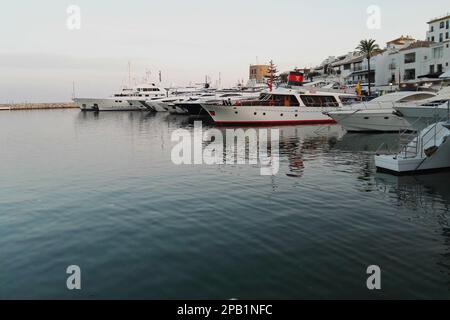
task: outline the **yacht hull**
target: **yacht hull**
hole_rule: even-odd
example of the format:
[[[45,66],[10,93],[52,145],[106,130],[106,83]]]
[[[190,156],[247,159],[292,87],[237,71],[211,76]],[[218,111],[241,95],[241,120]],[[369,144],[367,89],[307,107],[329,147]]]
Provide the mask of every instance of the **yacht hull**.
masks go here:
[[[154,111],[159,112],[167,112],[169,108],[169,104],[163,102],[157,101],[148,101],[147,103]]]
[[[332,118],[346,130],[350,132],[398,132],[402,130],[406,130],[411,126],[405,119],[393,114],[394,110],[390,109],[391,110],[378,110],[370,111],[366,110],[356,111],[345,111],[329,112],[328,115]]]
[[[201,103],[176,103],[175,105],[186,112],[186,114],[198,116],[201,115],[207,115],[207,113],[204,109]]]
[[[440,121],[448,117],[448,111],[447,107],[425,107],[413,106],[409,107],[405,106],[395,107],[394,109],[399,112],[406,121],[412,126],[416,129],[420,130],[435,122]]]
[[[73,100],[80,108],[81,110],[86,111],[141,111],[146,109],[138,100],[134,101],[123,99],[122,100],[118,99],[101,99],[81,98],[77,98]]]
[[[217,125],[284,125],[307,124],[332,124],[337,122],[323,113],[328,111],[337,110],[337,108],[294,107],[250,106],[229,106],[209,105],[203,107],[205,109]]]

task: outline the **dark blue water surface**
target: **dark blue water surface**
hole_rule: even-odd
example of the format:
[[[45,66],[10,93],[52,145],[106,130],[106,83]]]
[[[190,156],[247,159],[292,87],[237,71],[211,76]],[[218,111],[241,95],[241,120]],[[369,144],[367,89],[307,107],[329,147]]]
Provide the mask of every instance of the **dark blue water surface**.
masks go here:
[[[395,177],[374,172],[373,153],[382,142],[388,142],[389,148],[397,148],[396,135],[346,134],[339,126],[321,127],[280,127],[280,172],[274,176],[261,176],[258,165],[174,165],[171,160],[171,133],[180,127],[193,131],[193,123],[187,117],[141,113],[83,113],[77,110],[0,112],[0,298],[61,298],[65,299],[92,298],[186,299],[307,298],[450,298],[450,230],[449,225],[450,173],[409,177]],[[382,291],[369,291],[366,286],[366,268],[374,263],[382,269]],[[66,287],[66,267],[79,264],[82,271],[82,291],[69,291]]]

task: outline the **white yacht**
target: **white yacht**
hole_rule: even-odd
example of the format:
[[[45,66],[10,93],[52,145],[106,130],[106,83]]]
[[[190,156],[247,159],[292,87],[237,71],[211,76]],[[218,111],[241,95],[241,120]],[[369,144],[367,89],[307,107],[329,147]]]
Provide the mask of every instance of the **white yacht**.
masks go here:
[[[419,101],[434,97],[436,94],[429,92],[407,91],[403,91],[384,95],[367,102],[358,103],[340,110],[325,113],[332,118],[346,130],[352,132],[396,132],[407,129],[411,126],[405,119],[397,115],[392,107],[412,102]]]
[[[192,93],[188,95],[184,94],[173,94],[167,97],[163,98],[153,98],[149,100],[145,100],[139,101],[148,109],[152,111],[161,112],[180,113],[184,114],[184,111],[176,107],[176,104],[185,101],[199,99],[197,98],[201,96],[205,93],[198,92]]]
[[[209,115],[205,110],[208,106],[213,105],[226,105],[230,106],[240,101],[245,100],[249,100],[256,99],[260,96],[260,92],[254,91],[233,91],[228,91],[212,93],[206,93],[198,97],[191,99],[175,103],[175,106],[180,109],[186,114],[198,116],[203,115]]]
[[[333,92],[322,92],[314,90],[278,88],[271,92],[261,94],[258,100],[244,101],[238,102],[232,105],[207,105],[204,108],[216,123],[220,125],[229,125],[288,124],[317,124],[336,123],[333,119],[324,114],[324,112],[336,110],[359,99],[356,95]]]
[[[167,93],[165,89],[157,86],[153,83],[144,84],[138,85],[132,88],[123,88],[121,92],[113,94],[112,96],[105,98],[74,98],[73,101],[84,111],[125,111],[146,110],[146,106],[139,102],[145,99],[166,97]]]
[[[439,91],[437,95],[418,104],[408,104],[394,107],[398,114],[406,120],[409,124],[415,128],[421,129],[430,124],[447,118],[450,111],[450,87],[447,87]]]

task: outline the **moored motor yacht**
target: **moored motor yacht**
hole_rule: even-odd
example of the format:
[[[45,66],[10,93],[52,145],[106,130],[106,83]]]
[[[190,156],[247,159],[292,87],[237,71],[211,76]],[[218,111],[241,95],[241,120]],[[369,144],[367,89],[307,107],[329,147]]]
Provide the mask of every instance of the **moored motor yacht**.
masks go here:
[[[360,98],[355,95],[336,92],[323,92],[312,90],[282,88],[278,88],[268,93],[261,94],[258,100],[253,100],[237,102],[233,105],[208,105],[204,108],[216,123],[220,125],[229,125],[290,124],[317,124],[336,123],[333,119],[324,114],[324,112],[336,110],[347,104],[355,102]]]
[[[196,116],[209,115],[205,110],[208,106],[213,105],[227,105],[229,106],[243,100],[257,99],[261,92],[254,91],[250,92],[240,91],[228,91],[226,92],[207,93],[200,96],[195,99],[191,99],[175,103],[176,108],[177,107],[187,114]]]
[[[144,84],[138,85],[132,88],[124,88],[118,93],[116,93],[109,97],[105,98],[74,98],[73,101],[84,111],[127,111],[146,110],[146,107],[140,103],[143,99],[158,98],[166,97],[167,94],[165,89],[157,86],[153,83]]]
[[[384,95],[367,102],[358,103],[338,110],[325,113],[332,118],[346,130],[352,132],[394,132],[408,129],[410,126],[406,120],[395,113],[394,106],[427,99],[435,96],[436,94],[429,92],[407,91],[403,91]]]
[[[443,119],[447,119],[450,111],[450,87],[447,87],[439,91],[437,95],[429,99],[427,99],[419,103],[413,103],[394,107],[399,116],[403,117],[411,126],[419,130],[431,124]]]

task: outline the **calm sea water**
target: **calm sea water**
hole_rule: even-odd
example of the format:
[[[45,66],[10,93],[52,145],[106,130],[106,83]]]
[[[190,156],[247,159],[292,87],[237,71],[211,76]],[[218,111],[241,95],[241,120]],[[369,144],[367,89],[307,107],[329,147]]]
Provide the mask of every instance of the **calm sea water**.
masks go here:
[[[193,130],[193,122],[183,116],[140,113],[82,113],[77,110],[48,111],[0,112],[0,298],[61,298],[65,299],[92,298],[184,299],[309,298],[450,298],[450,177],[449,173],[400,178],[374,172],[373,153],[383,141],[388,141],[391,149],[398,148],[395,135],[346,134],[339,126],[319,127],[280,127],[280,172],[274,176],[261,176],[257,165],[174,165],[171,161],[171,133],[178,128]],[[382,291],[373,292],[366,289],[366,267],[374,263],[382,268]],[[75,264],[82,269],[82,291],[66,290],[66,267]]]

